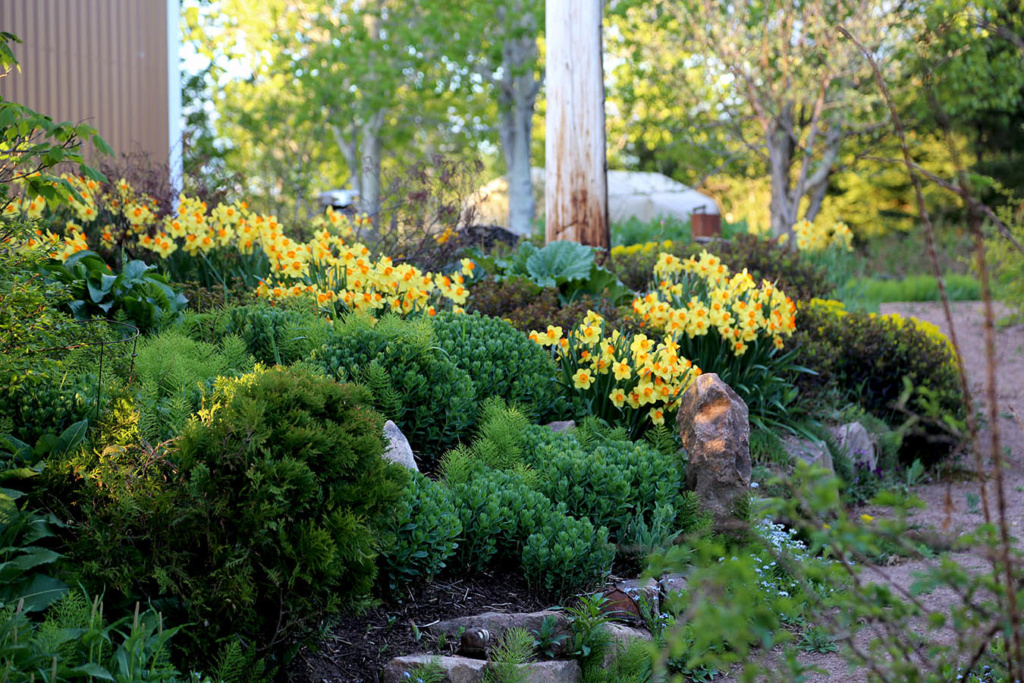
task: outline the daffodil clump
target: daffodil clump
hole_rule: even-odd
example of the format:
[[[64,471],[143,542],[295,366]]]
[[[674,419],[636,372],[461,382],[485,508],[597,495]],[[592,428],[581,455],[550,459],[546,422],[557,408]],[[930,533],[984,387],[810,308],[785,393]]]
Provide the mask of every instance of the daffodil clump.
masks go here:
[[[852,244],[853,234],[849,227],[843,222],[838,222],[832,225],[827,225],[823,223],[813,223],[805,219],[797,223],[793,227],[798,250],[802,252],[817,253],[835,248],[845,251],[852,251]]]
[[[306,244],[293,244],[285,238],[266,247],[272,258],[272,274],[256,290],[257,296],[276,301],[292,298],[313,298],[318,309],[342,313],[352,311],[368,312],[376,317],[388,312],[401,315],[424,313],[433,316],[442,304],[449,301],[455,310],[460,313],[468,297],[467,278],[472,279],[475,263],[469,259],[462,259],[459,270],[448,275],[425,272],[408,263],[396,264],[389,256],[371,257],[370,249],[359,243],[349,243],[325,231]]]
[[[698,257],[683,259],[668,253],[661,253],[654,269],[654,280],[657,284],[656,290],[634,300],[633,311],[640,318],[642,326],[663,333],[668,340],[678,342],[703,360],[709,356],[702,348],[711,346],[716,355],[720,349],[742,358],[754,344],[782,349],[786,338],[795,331],[795,305],[779,288],[764,280],[759,286],[746,271],[734,274],[715,256],[705,251]]]
[[[667,416],[677,409],[680,396],[702,371],[679,353],[679,346],[671,340],[658,341],[641,334],[630,336],[611,329],[599,314],[589,310],[584,319],[565,336],[561,327],[550,326],[544,331],[531,331],[530,339],[543,346],[552,348],[561,369],[563,384],[575,390],[578,400],[589,413],[610,422],[628,425],[631,436],[636,437],[649,426],[664,424]]]

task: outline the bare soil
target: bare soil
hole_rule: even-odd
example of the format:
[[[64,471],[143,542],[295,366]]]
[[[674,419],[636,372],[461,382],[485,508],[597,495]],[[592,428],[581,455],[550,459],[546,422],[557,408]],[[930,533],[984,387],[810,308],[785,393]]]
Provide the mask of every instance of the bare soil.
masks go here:
[[[298,683],[376,683],[383,666],[394,657],[421,652],[453,653],[458,643],[439,643],[425,632],[425,627],[438,621],[490,612],[535,612],[551,606],[529,590],[522,578],[508,572],[482,573],[465,580],[438,580],[409,592],[401,603],[385,602],[359,613],[346,614],[330,625],[329,631],[316,648],[303,648],[278,679]]]

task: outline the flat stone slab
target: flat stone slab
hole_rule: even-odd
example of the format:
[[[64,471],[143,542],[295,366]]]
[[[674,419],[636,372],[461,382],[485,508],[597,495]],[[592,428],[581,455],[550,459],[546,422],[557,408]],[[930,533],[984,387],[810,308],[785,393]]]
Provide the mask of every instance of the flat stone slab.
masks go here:
[[[556,611],[546,610],[532,613],[505,613],[489,612],[474,616],[457,618],[440,622],[426,628],[432,635],[444,632],[451,642],[458,642],[460,631],[464,632],[476,628],[483,628],[490,632],[492,643],[497,642],[508,628],[522,628],[530,632],[540,630],[542,623],[546,617],[552,616],[556,619],[557,633],[561,635],[570,633],[569,622],[564,613]]]
[[[385,666],[382,676],[383,683],[409,683],[410,679],[404,675],[431,663],[436,663],[446,671],[446,681],[453,683],[482,683],[488,665],[487,661],[458,657],[420,654],[395,658]],[[583,677],[577,662],[569,660],[557,660],[527,664],[522,667],[526,683],[579,683]]]
[[[621,651],[624,651],[632,641],[653,641],[651,633],[646,630],[632,627],[616,623],[609,623],[602,626],[602,629],[610,636],[610,646],[604,660],[604,668],[608,668]]]

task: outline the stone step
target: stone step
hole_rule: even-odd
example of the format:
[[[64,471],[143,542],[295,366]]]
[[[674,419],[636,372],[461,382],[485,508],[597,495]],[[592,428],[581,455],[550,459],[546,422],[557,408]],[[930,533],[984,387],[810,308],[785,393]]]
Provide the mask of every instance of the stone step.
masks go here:
[[[446,674],[445,680],[450,683],[482,683],[488,665],[486,661],[455,656],[409,655],[394,659],[384,667],[382,680],[386,683],[416,683],[410,676],[415,670],[433,662],[442,667]],[[580,683],[582,676],[578,663],[570,660],[557,660],[525,664],[522,669],[526,675],[525,682],[530,683]]]

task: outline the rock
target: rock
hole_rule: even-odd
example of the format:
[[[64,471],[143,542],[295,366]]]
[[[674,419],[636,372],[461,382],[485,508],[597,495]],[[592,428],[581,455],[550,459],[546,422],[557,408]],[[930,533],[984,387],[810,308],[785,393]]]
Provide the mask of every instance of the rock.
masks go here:
[[[630,623],[642,623],[643,619],[637,600],[623,589],[619,588],[614,588],[602,593],[606,601],[600,611],[614,620]]]
[[[686,590],[688,586],[688,581],[686,577],[681,574],[673,573],[675,574],[667,574],[663,575],[659,582],[662,598],[666,597],[671,594],[680,592]]]
[[[579,683],[582,679],[582,673],[578,663],[574,660],[557,660],[534,663],[526,666],[526,683]]]
[[[651,578],[645,581],[641,579],[632,579],[618,582],[614,585],[624,591],[640,604],[647,603],[653,612],[659,611],[660,597],[660,586],[658,580]]]
[[[382,679],[385,683],[410,683],[404,674],[431,663],[436,663],[446,671],[446,681],[453,683],[480,683],[484,678],[488,663],[484,661],[459,657],[444,657],[433,655],[422,654],[400,657],[392,660],[384,667]],[[577,683],[583,678],[579,666],[576,661],[546,661],[526,665],[522,668],[527,683]]]
[[[873,471],[877,468],[877,445],[873,437],[861,423],[853,422],[841,426],[833,427],[830,431],[834,440],[841,450],[845,452],[854,465],[859,465]]]
[[[413,471],[419,471],[414,455],[408,440],[393,421],[389,420],[385,423],[383,433],[389,444],[387,449],[383,455],[384,458],[401,465]]]
[[[714,373],[706,373],[697,377],[681,398],[677,421],[683,445],[690,457],[686,472],[688,488],[696,492],[707,510],[713,515],[715,532],[734,533],[746,528],[746,521],[737,515],[738,509],[749,494],[751,469],[749,446],[749,413],[745,402]]]
[[[575,429],[575,423],[572,419],[567,421],[555,421],[551,422],[546,425],[552,431],[557,433],[569,431]]]
[[[421,654],[401,657],[392,660],[384,667],[382,679],[385,683],[409,683],[409,679],[405,677],[405,673],[410,673],[419,668],[431,663],[438,663],[446,672],[446,681],[453,683],[478,683],[483,680],[486,661],[459,657],[445,657]]]
[[[633,641],[639,640],[644,641],[652,641],[653,637],[648,631],[615,623],[607,623],[601,629],[610,636],[610,645],[603,661],[603,668],[607,669],[621,651],[624,651],[629,645]]]
[[[792,435],[787,435],[781,439],[783,447],[787,453],[794,461],[799,459],[811,466],[825,468],[830,474],[835,475],[834,466],[830,452],[826,444],[820,441],[813,441],[806,439],[802,439]]]
[[[445,633],[451,643],[461,639],[460,630],[465,633],[475,629],[486,629],[490,634],[492,643],[499,641],[506,629],[517,627],[530,631],[540,631],[543,620],[552,615],[556,621],[556,635],[568,635],[570,631],[568,618],[561,612],[553,611],[542,611],[532,613],[499,613],[491,612],[469,617],[462,617],[439,622],[426,628],[432,634]]]

